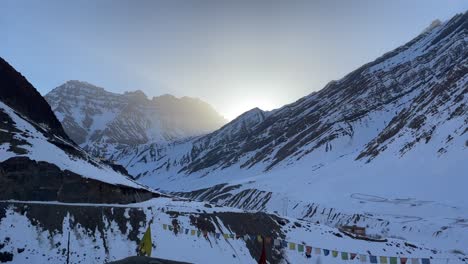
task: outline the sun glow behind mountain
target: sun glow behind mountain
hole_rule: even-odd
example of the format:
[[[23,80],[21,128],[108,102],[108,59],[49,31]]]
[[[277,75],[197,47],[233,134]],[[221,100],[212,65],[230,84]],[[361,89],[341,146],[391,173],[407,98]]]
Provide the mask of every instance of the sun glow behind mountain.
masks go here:
[[[242,84],[238,84],[238,88],[233,87],[232,89],[245,91],[246,95],[239,99],[234,103],[224,105],[226,106],[220,112],[226,119],[230,121],[234,119],[243,113],[250,110],[254,108],[260,108],[261,110],[268,111],[272,110],[281,106],[283,101],[281,98],[277,98],[275,91],[282,90],[279,86],[267,81],[263,82],[257,81],[259,82],[254,82]]]
[[[169,94],[179,97],[187,96],[201,98],[229,120],[254,107],[270,110],[291,102],[320,89],[329,81],[339,79],[352,70],[411,39],[418,34],[436,18],[443,20],[452,17],[454,13],[466,10],[467,1],[455,0],[449,5],[442,1],[396,1],[380,2],[366,0],[352,1],[208,1],[142,1],[137,4],[130,0],[112,1],[20,1],[6,0],[1,8],[9,11],[1,16],[0,29],[6,39],[0,43],[1,54],[7,59],[35,84],[42,95],[47,94],[52,89],[71,79],[87,81],[117,93],[140,89],[150,97]]]

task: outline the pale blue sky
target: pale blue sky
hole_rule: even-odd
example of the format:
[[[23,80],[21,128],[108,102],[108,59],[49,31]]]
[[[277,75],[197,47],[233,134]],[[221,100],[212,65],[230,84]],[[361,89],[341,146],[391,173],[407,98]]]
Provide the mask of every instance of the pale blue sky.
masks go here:
[[[244,0],[228,1],[206,0],[130,1],[109,0],[93,1],[29,0],[3,0],[1,4],[0,29],[1,34],[0,55],[26,76],[42,94],[71,79],[87,81],[115,92],[140,89],[151,97],[168,93],[178,96],[194,96],[208,102],[229,119],[255,106],[269,110],[293,101],[323,87],[328,81],[340,78],[352,70],[413,38],[435,19],[445,20],[468,9],[468,0],[370,1],[288,1]]]

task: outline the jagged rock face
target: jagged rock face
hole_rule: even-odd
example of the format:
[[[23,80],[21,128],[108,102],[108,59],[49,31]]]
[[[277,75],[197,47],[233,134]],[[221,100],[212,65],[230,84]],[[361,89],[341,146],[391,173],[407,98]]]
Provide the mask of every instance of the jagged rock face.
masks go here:
[[[125,169],[120,166],[114,166],[91,157],[68,138],[54,114],[45,100],[24,77],[0,58],[0,184],[1,200],[47,200],[71,202],[103,202],[126,203],[146,200],[153,197],[153,193],[147,188],[131,180]]]
[[[115,157],[134,173],[142,176],[154,174],[196,174],[206,175],[211,172],[233,167],[246,169],[256,166],[268,171],[279,164],[292,164],[305,157],[314,155],[318,150],[333,151],[337,153],[336,158],[351,152],[357,161],[370,162],[391,147],[400,150],[395,159],[405,155],[417,144],[435,144],[438,150],[434,155],[443,155],[453,138],[466,136],[468,120],[467,116],[468,68],[468,13],[456,16],[447,22],[434,24],[413,40],[352,72],[340,80],[331,82],[326,87],[282,108],[268,112],[255,109],[246,113],[217,131],[206,136],[177,144],[154,144],[127,149],[117,153]],[[431,142],[431,136],[435,133],[448,134],[446,142]]]
[[[196,136],[210,132],[222,126],[226,122],[211,106],[198,99],[186,97],[179,98],[169,95],[159,96],[149,100],[143,92],[138,91],[121,94],[112,93],[88,83],[76,81],[70,81],[50,91],[45,97],[62,123],[67,134],[78,144],[96,156],[107,156],[113,153],[114,149],[151,142],[164,142],[182,138]]]
[[[45,125],[52,131],[62,137],[67,138],[60,123],[53,113],[50,107],[35,88],[18,72],[2,58],[0,58],[0,100],[10,106],[14,106],[15,110],[26,116],[36,123]]]

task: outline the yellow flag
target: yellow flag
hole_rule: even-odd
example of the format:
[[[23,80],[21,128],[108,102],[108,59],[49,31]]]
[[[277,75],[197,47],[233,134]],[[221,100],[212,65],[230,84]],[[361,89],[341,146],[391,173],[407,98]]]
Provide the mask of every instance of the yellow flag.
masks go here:
[[[295,250],[296,246],[296,244],[292,242],[290,242],[289,245],[289,249],[291,250]]]
[[[152,249],[151,230],[149,225],[142,239],[138,248],[139,254],[141,256],[146,256],[150,257],[151,255]]]

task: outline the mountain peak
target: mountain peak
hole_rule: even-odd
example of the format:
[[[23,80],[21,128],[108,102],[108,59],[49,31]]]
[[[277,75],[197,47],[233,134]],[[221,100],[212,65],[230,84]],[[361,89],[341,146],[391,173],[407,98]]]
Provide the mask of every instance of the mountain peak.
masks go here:
[[[141,90],[137,90],[133,91],[128,91],[124,92],[124,96],[125,96],[129,97],[138,101],[144,101],[148,100],[148,98],[146,94]]]
[[[46,100],[47,98],[54,94],[68,94],[66,95],[75,94],[81,94],[93,96],[96,94],[102,94],[106,92],[104,88],[96,86],[96,85],[83,81],[75,80],[70,80],[55,88],[45,96]]]
[[[425,28],[422,33],[424,33],[428,32],[441,25],[443,23],[438,19],[434,20],[433,20],[428,27]]]
[[[154,97],[150,100],[142,90],[128,91],[122,94],[109,92],[104,89],[88,83],[74,80],[66,83],[55,89],[45,96],[58,118],[63,124],[65,130],[73,140],[81,146],[97,156],[106,156],[109,144],[123,146],[141,144],[152,142],[165,142],[205,134],[221,127],[226,121],[208,104],[198,99],[178,98],[171,95],[165,95]]]

